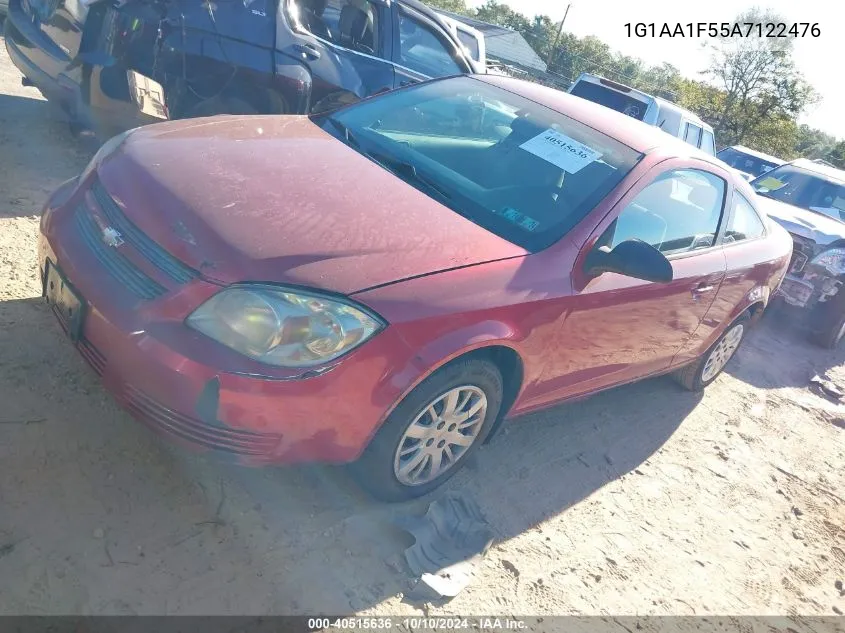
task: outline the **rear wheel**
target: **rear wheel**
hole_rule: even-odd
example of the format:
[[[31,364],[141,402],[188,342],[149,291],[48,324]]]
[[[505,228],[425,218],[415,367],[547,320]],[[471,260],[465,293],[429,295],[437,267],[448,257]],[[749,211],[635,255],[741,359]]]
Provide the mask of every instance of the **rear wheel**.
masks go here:
[[[746,334],[750,321],[749,315],[747,313],[731,324],[719,338],[699,360],[680,370],[675,375],[675,379],[688,390],[696,392],[701,391],[714,381],[722,372],[727,364],[739,348]]]
[[[376,498],[386,501],[400,501],[424,495],[446,482],[465,464],[467,458],[483,443],[499,413],[503,391],[501,374],[493,363],[480,359],[467,359],[448,365],[425,380],[396,407],[358,461],[350,466],[358,483]]]
[[[811,334],[812,341],[823,347],[830,349],[837,348],[845,337],[845,312],[830,320],[819,330]]]

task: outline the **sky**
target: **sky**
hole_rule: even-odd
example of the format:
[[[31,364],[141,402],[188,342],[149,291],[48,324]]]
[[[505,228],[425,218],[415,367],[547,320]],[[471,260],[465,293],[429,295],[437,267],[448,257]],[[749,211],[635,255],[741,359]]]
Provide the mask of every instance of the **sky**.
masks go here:
[[[702,78],[698,73],[708,66],[709,54],[702,45],[706,38],[628,37],[626,23],[654,23],[657,32],[663,24],[710,22],[731,22],[737,14],[754,6],[771,10],[794,22],[819,23],[820,37],[797,37],[794,49],[794,59],[800,71],[821,97],[818,104],[810,107],[799,120],[845,141],[845,75],[842,71],[843,52],[841,23],[845,15],[845,4],[838,0],[759,0],[755,2],[746,0],[708,0],[704,2],[684,2],[676,0],[573,0],[563,29],[580,37],[593,34],[621,53],[637,57],[654,66],[668,60],[689,78]],[[516,10],[530,17],[539,14],[546,14],[559,23],[564,15],[569,0],[501,0]],[[467,0],[468,6],[479,7],[485,0]]]

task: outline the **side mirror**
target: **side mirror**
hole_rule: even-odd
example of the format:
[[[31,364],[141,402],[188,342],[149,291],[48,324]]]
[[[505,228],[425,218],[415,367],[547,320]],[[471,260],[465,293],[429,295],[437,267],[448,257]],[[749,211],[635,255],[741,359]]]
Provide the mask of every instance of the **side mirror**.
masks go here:
[[[673,270],[671,264],[664,254],[654,247],[644,241],[636,239],[630,239],[622,242],[612,249],[606,246],[596,248],[589,254],[585,263],[586,272],[591,276],[597,276],[606,272],[611,272],[642,280],[660,283],[667,283],[673,281]]]

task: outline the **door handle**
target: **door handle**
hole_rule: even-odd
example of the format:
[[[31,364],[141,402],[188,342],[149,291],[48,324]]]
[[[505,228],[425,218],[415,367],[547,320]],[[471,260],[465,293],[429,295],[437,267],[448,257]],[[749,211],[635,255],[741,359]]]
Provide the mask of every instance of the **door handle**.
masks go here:
[[[401,81],[399,85],[401,87],[405,87],[413,84],[416,83],[414,80],[403,80],[405,81]]]
[[[702,283],[697,286],[691,290],[693,300],[697,300],[703,295],[714,290],[715,286]]]
[[[304,57],[316,60],[321,57],[321,53],[319,49],[315,46],[311,44],[296,44],[294,47],[295,50]]]

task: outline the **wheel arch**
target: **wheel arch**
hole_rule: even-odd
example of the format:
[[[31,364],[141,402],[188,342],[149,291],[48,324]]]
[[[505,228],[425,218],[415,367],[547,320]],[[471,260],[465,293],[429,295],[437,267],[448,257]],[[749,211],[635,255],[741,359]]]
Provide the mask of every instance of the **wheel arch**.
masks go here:
[[[473,358],[487,360],[495,365],[502,375],[503,389],[503,398],[499,413],[485,441],[489,442],[499,429],[522,390],[524,381],[524,363],[521,355],[513,346],[501,340],[491,340],[476,343],[470,347],[466,347],[442,358],[438,361],[427,365],[427,369],[419,374],[402,392],[385,412],[367,442],[369,444],[396,408],[424,381],[449,366]]]

